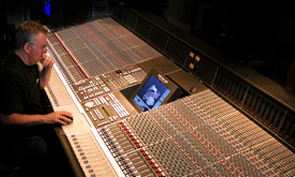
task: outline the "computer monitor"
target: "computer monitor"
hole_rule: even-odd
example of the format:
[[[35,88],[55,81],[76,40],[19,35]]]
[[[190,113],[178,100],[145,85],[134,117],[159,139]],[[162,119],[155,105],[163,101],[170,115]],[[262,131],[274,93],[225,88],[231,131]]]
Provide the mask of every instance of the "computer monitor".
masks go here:
[[[170,80],[158,71],[154,69],[147,75],[147,76],[143,81],[141,85],[136,89],[129,99],[130,103],[140,112],[150,110],[156,108],[162,104],[172,101],[178,98],[180,94],[180,90],[178,86],[176,85]]]

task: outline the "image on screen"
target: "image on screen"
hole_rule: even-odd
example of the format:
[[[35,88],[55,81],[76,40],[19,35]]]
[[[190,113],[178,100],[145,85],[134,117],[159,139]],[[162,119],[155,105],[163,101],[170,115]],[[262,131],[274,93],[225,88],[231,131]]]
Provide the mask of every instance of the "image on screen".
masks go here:
[[[160,81],[153,75],[150,76],[150,77],[143,86],[137,93],[133,99],[138,106],[144,111],[150,110],[151,109],[156,108],[161,105],[161,104],[169,94],[171,90]]]

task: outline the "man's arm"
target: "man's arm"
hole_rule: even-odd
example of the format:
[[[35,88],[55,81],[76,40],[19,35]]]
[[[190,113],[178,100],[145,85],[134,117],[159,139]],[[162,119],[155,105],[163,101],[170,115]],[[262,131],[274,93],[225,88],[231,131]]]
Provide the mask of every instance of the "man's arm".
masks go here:
[[[55,62],[54,61],[49,55],[45,55],[44,54],[43,59],[41,62],[43,66],[43,70],[41,71],[40,78],[40,88],[43,89],[46,87],[50,79],[51,71]]]
[[[16,126],[27,127],[36,125],[47,124],[53,124],[57,123],[62,125],[66,125],[72,122],[73,116],[72,118],[72,114],[66,111],[59,111],[44,115],[28,115],[15,113],[8,115],[0,114],[0,121],[2,125],[11,125]]]

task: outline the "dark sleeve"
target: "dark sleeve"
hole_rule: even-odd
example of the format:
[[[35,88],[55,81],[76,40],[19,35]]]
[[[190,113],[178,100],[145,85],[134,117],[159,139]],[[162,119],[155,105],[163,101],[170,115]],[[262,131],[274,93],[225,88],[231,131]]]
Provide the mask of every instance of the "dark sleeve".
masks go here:
[[[0,112],[4,114],[9,115],[13,113],[22,113],[24,110],[25,87],[22,85],[24,85],[22,81],[21,77],[14,73],[6,73],[0,77],[1,78],[0,83],[1,81],[0,92]]]

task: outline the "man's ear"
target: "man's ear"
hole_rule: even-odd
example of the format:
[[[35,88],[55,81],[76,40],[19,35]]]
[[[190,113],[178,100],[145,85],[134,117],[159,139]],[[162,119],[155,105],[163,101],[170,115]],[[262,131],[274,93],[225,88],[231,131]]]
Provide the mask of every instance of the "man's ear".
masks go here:
[[[31,44],[27,42],[26,44],[25,42],[24,48],[24,52],[28,54],[29,53],[31,53],[32,49],[32,45]]]

